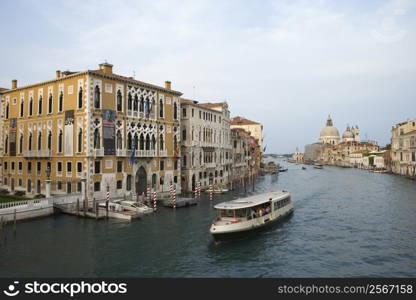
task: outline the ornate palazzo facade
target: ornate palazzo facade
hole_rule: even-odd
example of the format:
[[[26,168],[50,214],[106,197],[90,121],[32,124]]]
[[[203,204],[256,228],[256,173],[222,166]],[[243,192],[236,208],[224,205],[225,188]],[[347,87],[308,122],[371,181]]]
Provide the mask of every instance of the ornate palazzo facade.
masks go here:
[[[57,72],[56,79],[24,87],[17,87],[17,82],[13,83],[12,89],[2,92],[2,123],[3,129],[1,133],[2,165],[1,183],[3,187],[13,191],[22,190],[29,194],[45,194],[45,181],[49,177],[52,183],[52,194],[64,194],[78,192],[86,192],[89,197],[102,198],[108,188],[112,197],[143,193],[148,186],[159,192],[167,192],[170,184],[180,183],[179,149],[180,137],[179,133],[180,123],[179,92],[171,90],[171,82],[166,82],[164,87],[148,84],[131,78],[113,74],[112,65],[105,63],[97,70],[78,72]],[[82,191],[81,180],[86,180],[86,191]],[[180,193],[180,184],[176,186]]]

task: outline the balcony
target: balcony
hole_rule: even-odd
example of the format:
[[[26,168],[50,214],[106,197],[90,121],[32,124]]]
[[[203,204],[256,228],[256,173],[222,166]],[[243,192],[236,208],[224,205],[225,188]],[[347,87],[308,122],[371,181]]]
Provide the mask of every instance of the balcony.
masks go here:
[[[207,168],[216,168],[216,163],[206,163],[203,165]]]
[[[128,116],[131,117],[132,117],[133,113],[132,110],[128,110],[127,113]]]
[[[167,157],[167,150],[159,150],[159,156],[162,157]]]
[[[137,111],[133,111],[133,117],[137,117],[136,118],[138,117],[138,112]]]
[[[155,150],[136,150],[135,152],[135,156],[138,157],[155,157]]]
[[[99,157],[105,156],[104,155],[104,149],[102,148],[100,149],[95,149],[93,150],[94,156]]]
[[[47,149],[49,150],[33,150],[23,151],[23,156],[29,158],[49,158],[51,155],[51,150]]]
[[[116,149],[116,156],[124,157],[127,156],[127,150],[125,149]]]

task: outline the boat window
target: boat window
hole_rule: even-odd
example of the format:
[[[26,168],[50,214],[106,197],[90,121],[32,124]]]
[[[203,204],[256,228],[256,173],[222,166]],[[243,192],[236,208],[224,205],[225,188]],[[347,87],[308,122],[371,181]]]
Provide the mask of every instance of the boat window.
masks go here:
[[[235,210],[223,209],[221,209],[220,212],[220,216],[223,217],[234,217],[234,214]]]
[[[246,210],[245,208],[243,209],[239,209],[235,210],[235,217],[239,218],[243,218],[246,217],[247,213],[246,215]]]

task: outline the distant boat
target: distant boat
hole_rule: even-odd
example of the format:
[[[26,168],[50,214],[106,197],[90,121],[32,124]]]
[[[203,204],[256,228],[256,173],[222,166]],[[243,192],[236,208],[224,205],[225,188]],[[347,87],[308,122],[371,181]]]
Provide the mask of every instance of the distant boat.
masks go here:
[[[319,169],[323,169],[323,165],[321,164],[315,163],[314,166],[314,168]]]
[[[278,170],[280,171],[278,172],[285,172],[289,170],[286,168],[282,168]]]
[[[306,170],[307,168],[303,166],[302,165],[302,170]]]

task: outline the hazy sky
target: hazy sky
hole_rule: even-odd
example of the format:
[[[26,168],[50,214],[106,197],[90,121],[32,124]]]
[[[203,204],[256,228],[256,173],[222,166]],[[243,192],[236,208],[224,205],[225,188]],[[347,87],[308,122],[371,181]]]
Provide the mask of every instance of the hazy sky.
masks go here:
[[[114,73],[131,76],[135,73],[136,79],[160,85],[166,80],[172,81],[172,88],[183,92],[184,96],[202,101],[228,101],[233,116],[239,115],[263,123],[267,152],[293,152],[295,147],[316,141],[328,115],[333,117],[334,124],[342,134],[347,124],[360,126],[362,138],[375,139],[383,145],[389,142],[391,125],[409,119],[416,118],[416,34],[415,1],[215,1],[211,0],[173,1],[16,1],[0,0],[0,30],[2,38],[0,49],[0,87],[9,87],[15,77],[23,85],[54,78],[56,70],[78,70],[95,69],[105,60],[114,65]]]

